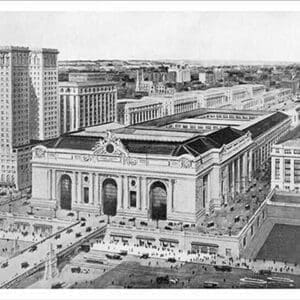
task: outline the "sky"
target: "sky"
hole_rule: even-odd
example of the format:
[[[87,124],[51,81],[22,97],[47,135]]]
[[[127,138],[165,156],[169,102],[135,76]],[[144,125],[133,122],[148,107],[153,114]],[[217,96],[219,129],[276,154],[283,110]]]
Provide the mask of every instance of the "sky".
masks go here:
[[[0,45],[8,45],[51,48],[56,48],[60,51],[59,60],[74,59],[181,59],[204,60],[232,60],[255,61],[295,61],[300,62],[300,12],[140,12],[97,12],[1,12],[0,13]]]

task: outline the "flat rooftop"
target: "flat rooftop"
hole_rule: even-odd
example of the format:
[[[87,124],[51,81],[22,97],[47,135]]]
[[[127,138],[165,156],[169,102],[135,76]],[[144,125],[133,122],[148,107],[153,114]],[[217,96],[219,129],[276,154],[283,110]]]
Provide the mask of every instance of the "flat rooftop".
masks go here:
[[[280,139],[278,141],[276,144],[280,144],[288,146],[293,146],[300,147],[300,125],[299,125],[284,136]]]

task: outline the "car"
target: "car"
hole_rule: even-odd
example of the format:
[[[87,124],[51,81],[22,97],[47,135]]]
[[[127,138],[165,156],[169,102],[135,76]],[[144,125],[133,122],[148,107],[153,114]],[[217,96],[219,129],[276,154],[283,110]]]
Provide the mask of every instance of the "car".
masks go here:
[[[187,228],[191,225],[188,224],[185,224],[184,223],[183,228]]]
[[[99,259],[91,258],[87,258],[86,261],[87,263],[100,264],[104,264],[104,261]]]
[[[120,255],[116,254],[106,254],[106,257],[109,259],[121,260],[122,258]]]
[[[81,272],[81,268],[79,266],[77,267],[72,267],[71,270],[72,273],[80,273]]]
[[[29,205],[29,202],[28,201],[24,201],[22,205],[24,206]]]
[[[66,286],[65,282],[57,282],[59,283],[55,283],[51,285],[51,289],[58,289],[62,288]]]
[[[106,220],[103,219],[99,220],[99,223],[105,223],[105,221]]]
[[[133,217],[134,218],[129,218],[128,220],[129,222],[133,222],[137,219]]]
[[[272,272],[270,270],[262,269],[258,271],[259,276],[260,275],[267,276],[271,276],[272,274]]]
[[[24,262],[22,263],[21,264],[21,268],[25,268],[29,267],[29,263],[28,262]]]
[[[129,253],[128,252],[127,250],[121,250],[119,253],[120,255],[125,256]]]
[[[1,268],[5,268],[8,267],[8,262],[6,262],[2,264],[1,267]]]
[[[90,245],[87,243],[85,243],[81,245],[81,250],[87,253],[90,251]]]
[[[85,222],[86,220],[86,218],[82,217],[81,216],[80,220]]]
[[[147,253],[145,253],[141,255],[140,258],[143,259],[148,259],[149,258],[149,254]]]
[[[158,276],[156,279],[156,283],[159,284],[166,283],[164,284],[169,284],[170,280],[169,281],[169,276],[167,275],[163,276]]]
[[[203,285],[204,288],[216,288],[220,285],[219,284],[218,282],[209,281],[205,281]]]
[[[62,248],[62,244],[58,244],[57,247],[57,249],[61,249]]]
[[[173,257],[169,257],[167,260],[167,262],[175,263],[176,261],[177,260]]]
[[[70,228],[65,232],[68,234],[73,232],[73,230],[74,229]]]
[[[123,226],[127,224],[123,221],[120,221],[119,224]]]
[[[75,234],[75,237],[78,238],[82,236],[83,235],[79,232]]]
[[[88,269],[83,269],[82,268],[81,273],[86,274],[87,274],[91,271]]]
[[[233,271],[232,270],[232,267],[227,265],[215,265],[214,267],[216,271],[229,272]]]
[[[35,245],[33,245],[29,250],[29,252],[33,252],[37,250],[37,246]]]
[[[143,221],[141,221],[140,224],[142,226],[148,226],[148,223],[147,223]]]
[[[168,226],[165,226],[165,229],[168,230],[172,230],[172,228]]]
[[[82,222],[80,226],[83,227],[87,224],[84,222],[83,223]]]
[[[179,281],[179,279],[177,278],[171,278],[170,277],[169,282],[173,284],[177,284]]]
[[[69,217],[74,217],[76,215],[72,212],[70,212],[66,215]]]
[[[86,232],[91,232],[92,230],[92,226],[91,228],[90,226],[86,228]]]
[[[55,236],[55,239],[59,239],[61,236],[62,235],[58,234]]]

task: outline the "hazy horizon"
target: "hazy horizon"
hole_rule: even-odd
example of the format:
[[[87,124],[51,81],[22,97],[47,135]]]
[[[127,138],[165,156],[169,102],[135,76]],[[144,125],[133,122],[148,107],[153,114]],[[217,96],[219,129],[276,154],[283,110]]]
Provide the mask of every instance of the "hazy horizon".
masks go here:
[[[2,45],[56,48],[60,51],[59,60],[111,60],[115,59],[126,60],[185,60],[208,61],[283,62],[300,62],[300,56],[300,26],[300,12],[0,12],[0,32]]]

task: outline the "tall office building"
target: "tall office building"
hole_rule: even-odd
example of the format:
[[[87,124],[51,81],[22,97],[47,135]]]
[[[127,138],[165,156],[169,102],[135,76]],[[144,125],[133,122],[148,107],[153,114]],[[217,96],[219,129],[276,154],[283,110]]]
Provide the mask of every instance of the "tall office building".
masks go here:
[[[59,108],[58,85],[58,66],[57,59],[58,51],[55,49],[31,49],[29,56],[30,94],[30,103],[29,109],[30,123],[30,139],[37,140],[43,140],[57,137],[59,134]]]
[[[60,108],[60,118],[61,134],[89,126],[97,125],[107,123],[114,122],[116,118],[116,105],[117,93],[116,86],[113,82],[90,81],[85,82],[59,82]]]
[[[18,189],[22,189],[31,185],[31,167],[30,165],[32,144],[29,143],[31,139],[41,140],[56,137],[59,132],[59,110],[57,90],[58,83],[57,74],[57,50],[47,49],[31,50],[27,47],[4,46],[0,48],[0,185],[14,186]]]

